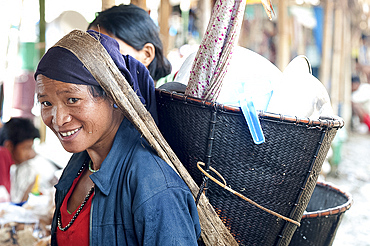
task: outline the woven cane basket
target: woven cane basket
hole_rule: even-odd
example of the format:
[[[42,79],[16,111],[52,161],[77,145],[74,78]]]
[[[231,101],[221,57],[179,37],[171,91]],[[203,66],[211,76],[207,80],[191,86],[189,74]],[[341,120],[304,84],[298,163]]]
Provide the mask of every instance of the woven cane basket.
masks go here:
[[[351,206],[353,201],[351,195],[340,190],[334,186],[324,183],[318,182],[316,188],[315,188],[301,221],[301,225],[295,232],[290,243],[291,246],[330,246],[333,242],[338,228],[345,213]]]
[[[314,121],[281,115],[259,112],[259,117],[265,138],[265,143],[257,145],[253,142],[246,122],[240,109],[236,107],[230,107],[205,101],[178,93],[156,89],[159,128],[169,144],[198,185],[202,184],[203,176],[197,166],[197,162],[201,161],[215,169],[226,180],[227,185],[260,205],[284,216],[299,222],[314,190],[321,167],[337,130],[344,125],[342,119],[325,119]],[[266,212],[238,197],[210,180],[207,184],[206,195],[220,217],[240,245],[288,245],[298,225],[292,223]]]

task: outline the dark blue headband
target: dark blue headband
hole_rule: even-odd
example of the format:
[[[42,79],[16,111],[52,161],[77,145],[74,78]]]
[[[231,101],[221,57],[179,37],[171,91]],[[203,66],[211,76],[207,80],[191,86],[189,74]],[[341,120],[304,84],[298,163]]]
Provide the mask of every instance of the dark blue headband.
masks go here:
[[[67,49],[60,47],[51,47],[45,54],[40,61],[34,76],[36,80],[37,75],[41,74],[51,79],[69,83],[100,86],[99,84],[88,70],[84,66],[80,60],[72,53]],[[100,42],[104,47],[128,82],[137,94],[144,105],[149,103],[150,104],[153,99],[154,83],[146,67],[135,59],[129,56],[122,56],[119,50],[119,45],[117,41],[110,37],[92,30],[88,30],[87,32]]]

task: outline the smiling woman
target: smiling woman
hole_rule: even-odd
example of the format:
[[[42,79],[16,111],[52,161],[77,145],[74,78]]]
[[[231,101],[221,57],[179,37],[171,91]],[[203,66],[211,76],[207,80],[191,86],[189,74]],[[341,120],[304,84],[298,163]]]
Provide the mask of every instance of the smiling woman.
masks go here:
[[[68,152],[77,153],[82,151],[98,143],[102,140],[108,140],[112,142],[115,134],[123,117],[119,110],[109,110],[113,105],[112,101],[105,97],[94,97],[90,94],[88,86],[79,84],[66,83],[51,79],[43,75],[39,75],[37,81],[38,93],[38,97],[41,104],[41,115],[45,123],[56,135],[59,139],[62,145]],[[108,154],[110,146],[104,145],[99,150],[104,158]],[[85,107],[90,110],[84,110]]]
[[[192,194],[184,182],[169,165],[158,156],[122,112],[99,84],[89,69],[67,48],[63,48],[57,45],[48,50],[41,60],[35,73],[37,97],[41,105],[41,115],[44,122],[56,135],[65,149],[73,154],[56,187],[56,208],[52,225],[52,245],[179,245],[196,245],[200,234],[200,228],[197,210]],[[90,47],[91,53],[97,52],[96,45],[102,45],[152,116],[156,119],[154,85],[147,69],[141,63],[129,56],[121,56],[118,44],[114,39],[94,31],[89,31],[81,37],[96,38],[96,43]],[[104,62],[95,61],[96,70],[106,66]],[[85,43],[79,43],[72,40],[73,45],[88,45]]]

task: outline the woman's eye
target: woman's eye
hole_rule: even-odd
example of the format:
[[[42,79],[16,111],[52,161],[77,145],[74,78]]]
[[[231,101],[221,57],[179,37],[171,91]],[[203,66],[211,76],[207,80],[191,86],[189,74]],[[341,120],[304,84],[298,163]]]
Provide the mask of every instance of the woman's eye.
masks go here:
[[[73,104],[77,102],[79,99],[77,98],[69,98],[68,101],[69,104]]]
[[[41,102],[41,105],[45,107],[51,106],[51,103],[47,101],[43,101],[45,102]]]

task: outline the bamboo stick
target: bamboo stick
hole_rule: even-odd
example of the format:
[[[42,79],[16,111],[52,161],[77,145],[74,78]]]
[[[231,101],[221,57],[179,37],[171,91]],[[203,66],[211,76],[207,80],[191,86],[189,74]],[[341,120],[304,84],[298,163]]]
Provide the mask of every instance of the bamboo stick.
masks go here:
[[[288,1],[284,0],[282,1],[278,1],[278,31],[279,41],[278,48],[277,65],[282,72],[289,63],[290,59],[289,35],[289,31],[288,24],[289,26],[288,15]]]
[[[341,89],[340,100],[342,105],[341,108],[341,116],[345,122],[351,122],[352,115],[351,106],[351,96],[352,90],[351,81],[352,69],[351,64],[352,60],[351,59],[352,45],[351,41],[352,37],[351,28],[351,22],[350,9],[346,1],[341,3],[344,5],[342,6],[343,10],[343,28],[342,39],[343,37],[342,46],[342,62],[341,67],[343,71],[343,76],[341,79]]]
[[[115,5],[115,0],[102,0],[102,10],[105,10],[110,8]]]
[[[332,57],[333,35],[333,26],[334,4],[333,0],[326,0],[325,2],[324,27],[323,39],[322,50],[322,63],[320,73],[320,80],[324,85],[329,92],[330,89],[330,81],[331,65]]]
[[[341,56],[342,45],[343,39],[342,40],[343,30],[343,10],[338,3],[334,12],[334,34],[333,41],[334,39],[333,48],[332,68],[331,75],[331,81],[330,94],[333,110],[335,114],[339,114],[340,94],[340,83],[342,75],[341,62],[342,57]]]
[[[169,30],[170,28],[168,19],[169,20],[171,15],[172,7],[169,0],[161,0],[160,5],[159,21],[160,33],[160,37],[163,44],[163,54],[167,55],[170,51],[169,46],[170,48],[170,39]]]
[[[153,119],[115,64],[103,46],[97,40],[87,33],[79,30],[74,30],[59,41],[55,46],[63,47],[75,54],[91,73],[107,93],[115,102],[125,115],[156,151],[160,157],[166,161],[180,176],[188,186],[195,198],[199,189],[197,185],[168,144],[160,132]],[[198,211],[202,232],[202,238],[205,244],[210,246],[221,245],[238,245],[234,238],[218,216],[206,197],[202,195],[199,202]]]

